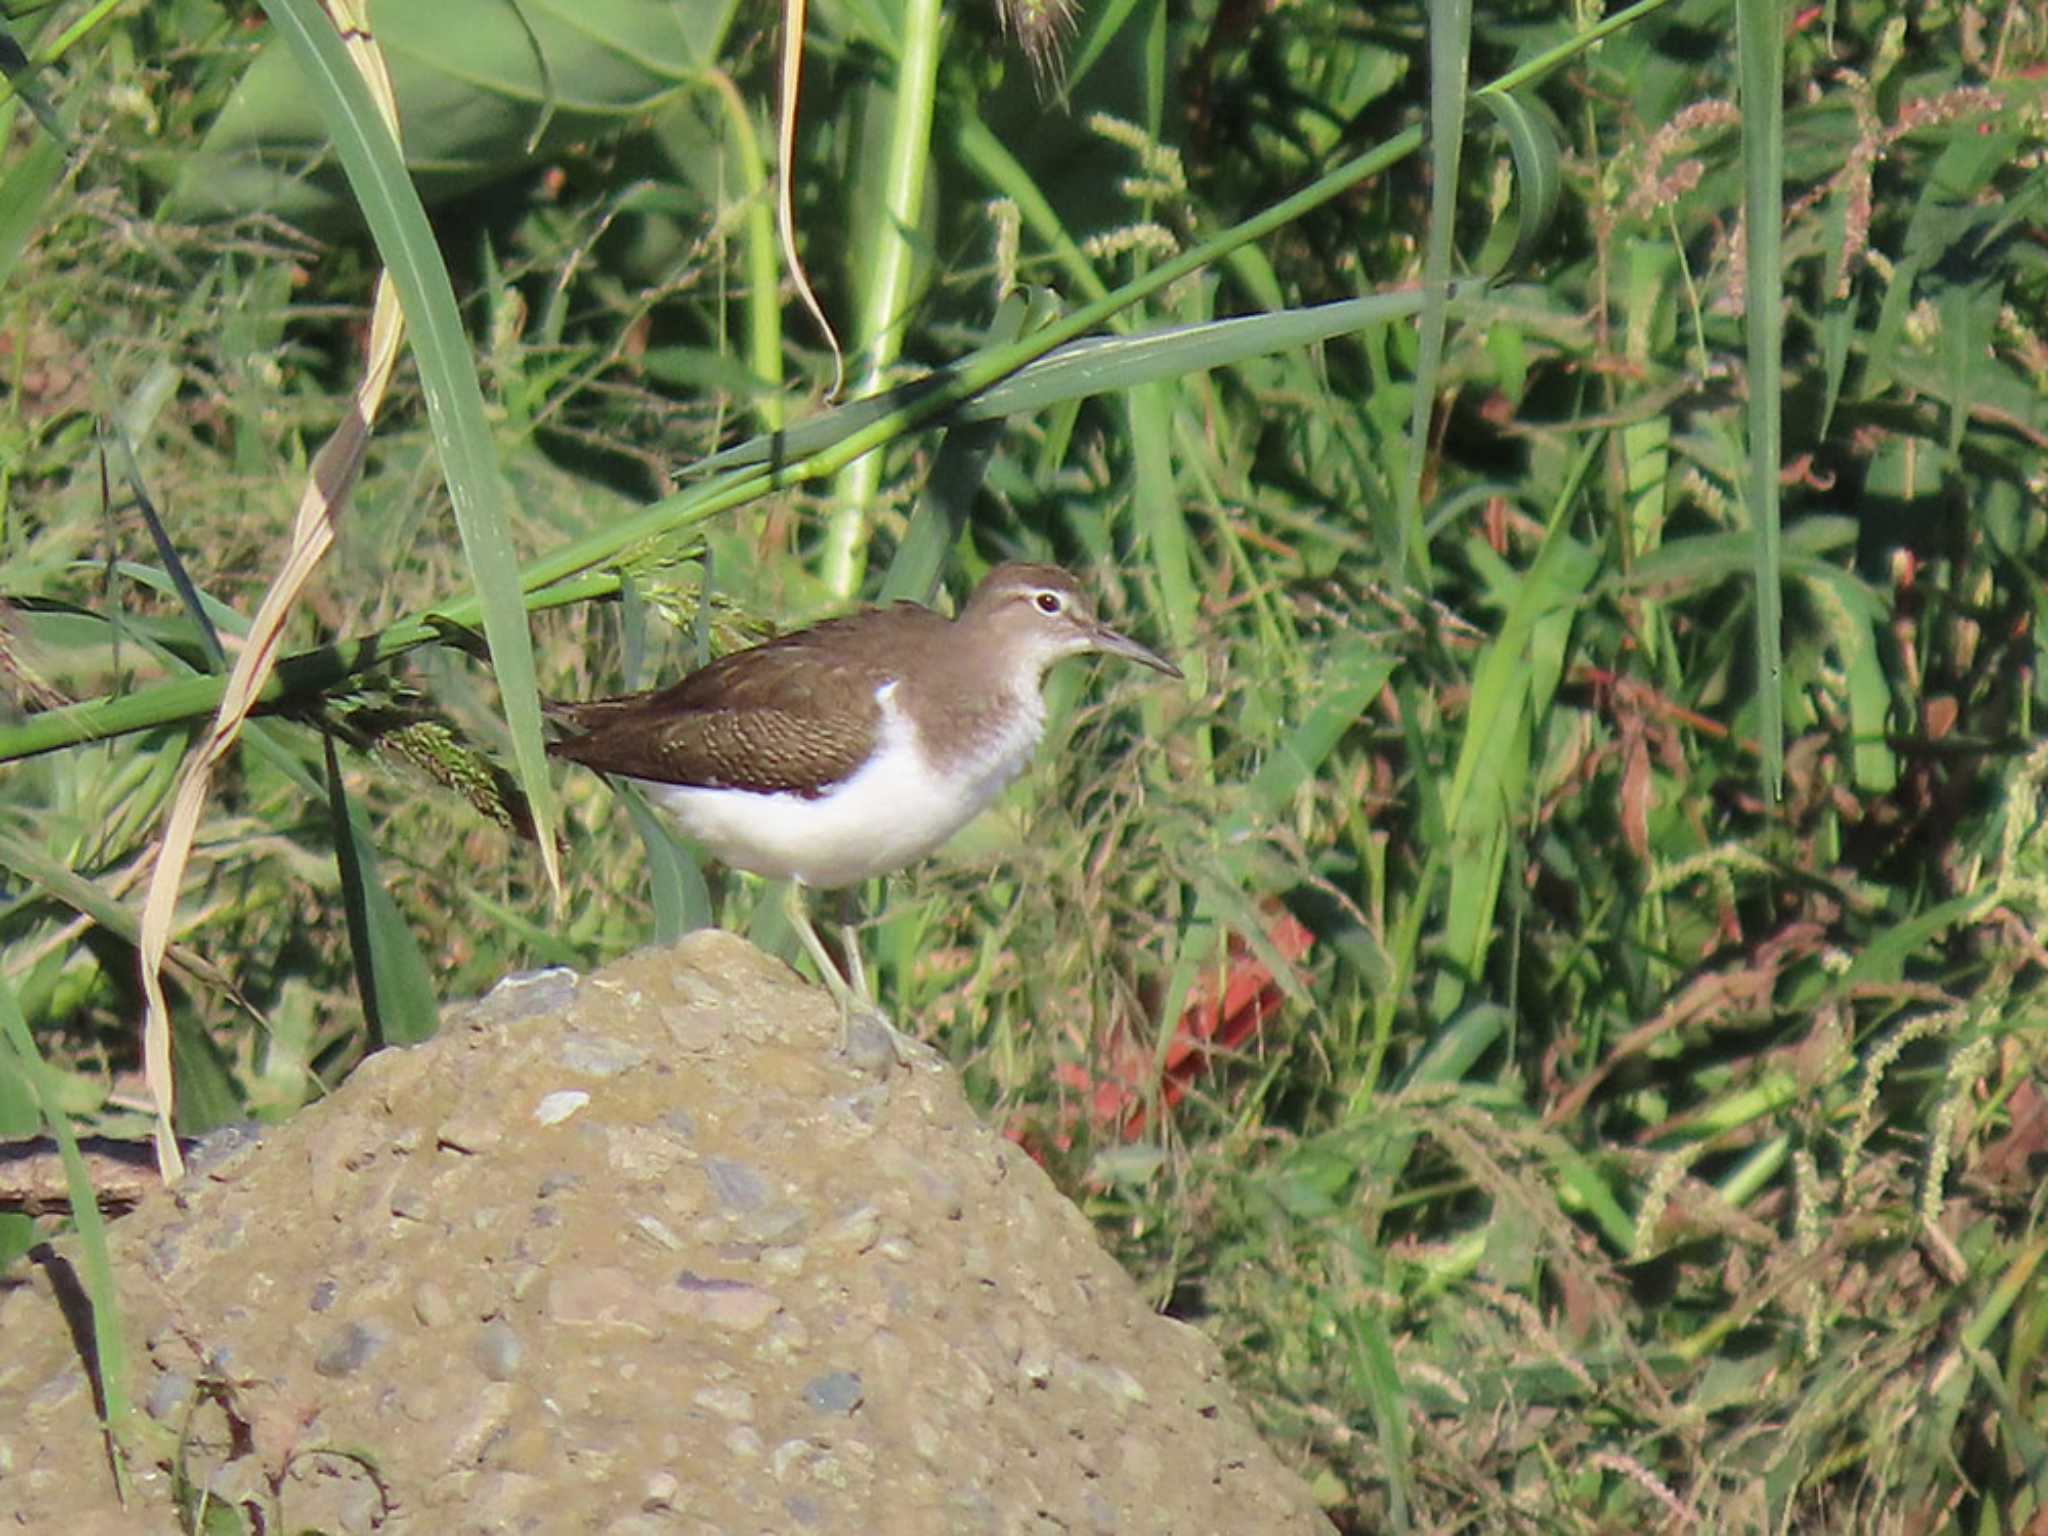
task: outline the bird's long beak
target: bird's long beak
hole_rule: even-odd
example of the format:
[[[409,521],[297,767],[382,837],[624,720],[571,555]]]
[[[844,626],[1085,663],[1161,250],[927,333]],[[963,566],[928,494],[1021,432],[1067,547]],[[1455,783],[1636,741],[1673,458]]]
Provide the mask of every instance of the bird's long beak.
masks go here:
[[[1178,667],[1142,644],[1098,622],[1092,627],[1091,634],[1094,649],[1100,653],[1122,657],[1136,662],[1175,679],[1181,679],[1185,676]]]

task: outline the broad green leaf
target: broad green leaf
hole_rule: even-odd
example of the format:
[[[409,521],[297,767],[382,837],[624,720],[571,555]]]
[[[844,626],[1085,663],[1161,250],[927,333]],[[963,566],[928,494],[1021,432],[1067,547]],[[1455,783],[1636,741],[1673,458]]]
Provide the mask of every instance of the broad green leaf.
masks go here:
[[[684,0],[668,5],[635,0],[458,0],[371,0],[371,25],[390,67],[406,142],[405,162],[429,205],[534,164],[546,152],[630,127],[693,82],[721,49],[734,0]],[[309,93],[288,39],[273,39],[260,50],[198,153],[178,158],[166,212],[181,220],[265,212],[296,223],[331,226],[363,218],[336,158],[332,126],[317,95]],[[717,145],[706,141],[699,154],[716,157]]]

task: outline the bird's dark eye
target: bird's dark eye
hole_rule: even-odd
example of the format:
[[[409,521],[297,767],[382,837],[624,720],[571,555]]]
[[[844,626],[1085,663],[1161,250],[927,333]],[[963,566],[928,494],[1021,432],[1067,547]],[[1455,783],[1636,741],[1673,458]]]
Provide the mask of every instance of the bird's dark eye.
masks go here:
[[[1046,616],[1056,616],[1062,612],[1064,605],[1062,597],[1056,592],[1049,590],[1041,590],[1035,594],[1035,602],[1039,611]]]

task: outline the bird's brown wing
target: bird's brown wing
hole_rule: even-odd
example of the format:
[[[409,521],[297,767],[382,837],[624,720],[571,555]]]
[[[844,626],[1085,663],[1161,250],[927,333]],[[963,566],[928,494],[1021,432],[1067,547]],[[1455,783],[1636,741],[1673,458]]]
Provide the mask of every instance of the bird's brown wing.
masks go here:
[[[602,771],[661,783],[769,791],[818,792],[851,775],[868,756],[880,718],[874,671],[862,658],[838,662],[811,644],[815,629],[723,659],[666,688],[638,695],[550,707],[550,715],[584,733],[549,744],[550,754]]]

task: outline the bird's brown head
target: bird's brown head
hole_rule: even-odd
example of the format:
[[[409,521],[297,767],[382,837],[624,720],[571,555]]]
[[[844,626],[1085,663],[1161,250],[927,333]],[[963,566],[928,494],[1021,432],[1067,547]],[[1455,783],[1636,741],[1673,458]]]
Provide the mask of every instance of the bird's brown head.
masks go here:
[[[1027,663],[1039,674],[1064,657],[1092,652],[1125,658],[1179,680],[1183,675],[1176,666],[1149,648],[1109,627],[1098,617],[1093,600],[1070,573],[1056,566],[1016,562],[995,567],[971,596],[958,621],[963,625],[998,636],[1001,652]]]

